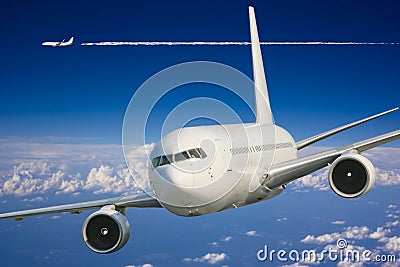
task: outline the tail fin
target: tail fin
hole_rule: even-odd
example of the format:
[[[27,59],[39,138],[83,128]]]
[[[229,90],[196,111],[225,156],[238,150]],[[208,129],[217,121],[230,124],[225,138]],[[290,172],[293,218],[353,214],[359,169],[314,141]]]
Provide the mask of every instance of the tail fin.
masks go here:
[[[68,42],[69,43],[71,43],[72,44],[74,40],[74,37],[71,37]]]
[[[253,7],[249,6],[250,31],[251,37],[252,60],[253,64],[253,75],[255,87],[254,89],[255,93],[256,109],[256,122],[259,124],[273,124],[272,112],[271,111],[266,81],[259,40],[254,9]]]

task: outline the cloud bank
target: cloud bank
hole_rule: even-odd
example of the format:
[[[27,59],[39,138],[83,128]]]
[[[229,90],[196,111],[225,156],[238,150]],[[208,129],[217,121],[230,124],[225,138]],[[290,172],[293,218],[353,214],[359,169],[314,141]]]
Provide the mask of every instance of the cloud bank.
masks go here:
[[[76,195],[86,191],[95,194],[125,194],[137,192],[140,188],[131,175],[124,161],[120,145],[57,144],[19,143],[0,142],[0,196],[19,196],[42,195],[47,193]],[[132,171],[132,175],[140,177],[142,182],[148,178],[147,169],[147,157],[144,146],[139,146],[131,151],[137,156],[133,158],[135,167]]]
[[[17,140],[10,141],[0,139],[0,196],[31,196],[48,193],[76,195],[86,191],[96,194],[124,194],[136,192],[142,188],[148,188],[148,160],[146,152],[152,149],[155,144],[134,147],[129,155],[131,172],[127,169],[123,156],[121,145],[66,144],[54,144],[24,143]],[[377,175],[376,186],[395,186],[400,185],[400,148],[390,148],[384,147],[373,149],[364,154],[376,165]],[[327,179],[329,170],[326,168],[290,183],[288,188],[295,191],[324,191],[331,190]],[[399,215],[387,214],[394,217]]]

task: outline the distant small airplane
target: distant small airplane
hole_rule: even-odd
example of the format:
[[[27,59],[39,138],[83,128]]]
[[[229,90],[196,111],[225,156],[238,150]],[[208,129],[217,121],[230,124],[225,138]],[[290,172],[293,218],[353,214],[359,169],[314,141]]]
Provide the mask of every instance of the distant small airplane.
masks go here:
[[[54,47],[63,46],[69,46],[73,44],[74,37],[72,37],[66,42],[65,43],[65,38],[63,41],[59,42],[43,42],[42,45],[45,46],[50,46]]]

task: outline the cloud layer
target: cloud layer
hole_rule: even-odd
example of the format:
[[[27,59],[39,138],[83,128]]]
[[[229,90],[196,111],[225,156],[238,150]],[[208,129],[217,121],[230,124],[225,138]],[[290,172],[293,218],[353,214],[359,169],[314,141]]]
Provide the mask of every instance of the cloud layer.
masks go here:
[[[97,194],[121,194],[135,192],[142,188],[148,189],[148,161],[146,151],[150,151],[155,144],[136,147],[132,149],[129,156],[131,169],[131,174],[127,168],[123,158],[121,145],[55,144],[25,143],[15,141],[0,140],[0,196],[6,195],[25,196],[48,193],[63,194],[77,194],[87,191]],[[393,186],[400,185],[400,148],[375,148],[364,154],[378,165],[376,186]],[[329,170],[326,168],[290,183],[289,188],[295,191],[326,191],[330,189],[327,179]]]
[[[398,232],[399,220],[394,220],[386,222],[383,226],[378,226],[373,231],[370,227],[364,226],[350,226],[343,228],[343,231],[322,234],[318,235],[308,234],[300,241],[301,243],[322,245],[329,244],[333,244],[340,239],[346,239],[349,244],[346,249],[350,249],[351,244],[358,240],[376,240],[379,244],[374,251],[375,254],[381,254],[382,252],[390,253],[398,256],[400,251],[400,236],[398,236]],[[400,211],[395,204],[390,204],[386,212],[390,214],[399,213]],[[358,251],[362,251],[359,247]]]
[[[34,161],[28,163],[24,162],[14,166],[13,171],[3,172],[0,173],[0,196],[6,195],[23,196],[27,196],[37,194],[53,193],[58,194],[76,194],[83,191],[89,191],[95,194],[114,193],[125,193],[135,191],[139,189],[133,179],[132,179],[128,170],[123,164],[116,167],[104,164],[90,169],[88,174],[83,177],[81,173],[69,173],[64,171],[56,164],[48,162],[38,161]]]
[[[39,144],[14,143],[0,142],[0,195],[27,196],[47,193],[76,195],[86,191],[96,194],[123,194],[136,192],[141,189],[131,175],[123,159],[121,145],[115,145]],[[147,180],[147,157],[144,147],[137,147],[131,151],[137,156],[133,158],[135,168],[131,170],[132,174],[143,179],[139,181]],[[3,151],[9,151],[8,155]]]

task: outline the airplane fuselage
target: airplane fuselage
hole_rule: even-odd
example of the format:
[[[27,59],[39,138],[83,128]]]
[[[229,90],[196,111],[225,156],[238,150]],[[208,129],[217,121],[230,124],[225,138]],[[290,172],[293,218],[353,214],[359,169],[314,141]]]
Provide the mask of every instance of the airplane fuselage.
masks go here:
[[[178,215],[185,216],[193,216],[205,214],[242,206],[267,199],[277,195],[282,192],[282,188],[271,190],[260,183],[263,175],[268,172],[269,167],[277,163],[297,158],[297,150],[296,145],[292,137],[287,131],[280,127],[272,124],[262,125],[255,123],[248,124],[235,124],[191,127],[179,129],[165,136],[154,148],[150,156],[149,176],[151,188],[163,207]]]
[[[64,40],[60,42],[43,42],[42,45],[44,46],[59,47],[63,47],[72,45],[74,40],[74,37],[71,37],[66,43],[65,40]]]

